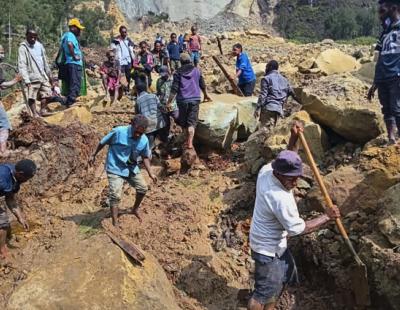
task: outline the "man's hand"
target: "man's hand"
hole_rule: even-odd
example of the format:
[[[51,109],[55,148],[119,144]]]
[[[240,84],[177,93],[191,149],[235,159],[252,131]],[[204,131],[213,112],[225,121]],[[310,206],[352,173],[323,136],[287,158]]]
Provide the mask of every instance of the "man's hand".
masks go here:
[[[158,179],[157,178],[154,174],[150,173],[149,176],[155,184],[156,182],[157,184]]]
[[[291,128],[291,135],[296,136],[294,137],[298,137],[300,132],[303,132],[304,130],[304,126],[302,122],[298,121],[294,121]]]
[[[92,155],[89,160],[88,162],[89,166],[93,166],[95,162],[96,158],[96,155]]]
[[[375,93],[375,92],[377,88],[375,84],[373,84],[370,88],[368,92],[367,97],[368,101],[372,101],[373,97],[374,99]]]
[[[258,110],[257,109],[254,113],[255,120],[256,118],[257,120],[260,116],[260,111]]]
[[[204,97],[203,102],[205,103],[206,102],[210,102],[213,100],[207,95],[205,96]]]
[[[27,221],[26,222],[25,218],[21,217],[18,219],[19,222],[23,227],[26,231],[29,231],[29,225]]]
[[[328,217],[332,220],[334,220],[341,217],[339,208],[335,205],[333,205],[333,208],[326,208],[325,212]]]
[[[20,82],[22,79],[22,75],[21,74],[17,74],[14,78],[15,83],[16,82]]]
[[[74,55],[73,58],[75,61],[80,61],[81,60],[80,56],[76,55]]]

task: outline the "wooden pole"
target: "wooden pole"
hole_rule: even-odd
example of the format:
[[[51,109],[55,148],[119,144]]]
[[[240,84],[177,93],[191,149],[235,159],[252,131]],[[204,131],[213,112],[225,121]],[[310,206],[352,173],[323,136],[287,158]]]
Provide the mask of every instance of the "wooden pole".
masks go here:
[[[219,67],[223,73],[230,83],[234,93],[239,96],[244,97],[243,93],[242,92],[234,80],[232,79],[227,71],[220,61],[217,56],[212,56],[213,59]]]
[[[219,37],[217,35],[217,39],[216,37],[217,41],[218,47],[221,55],[223,55],[223,53],[221,41]]]

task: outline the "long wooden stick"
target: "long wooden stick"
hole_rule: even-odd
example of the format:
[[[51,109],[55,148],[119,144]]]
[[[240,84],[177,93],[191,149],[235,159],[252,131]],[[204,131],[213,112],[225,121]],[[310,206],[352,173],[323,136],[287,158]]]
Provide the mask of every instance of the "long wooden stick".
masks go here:
[[[312,154],[303,133],[299,132],[299,137],[304,149],[312,170],[318,183],[325,201],[328,208],[333,208],[333,203],[328,192],[315,162]],[[337,218],[335,221],[338,228],[345,242],[353,256],[357,264],[361,266],[365,266],[356,252],[352,244],[344,227],[340,218]]]
[[[239,96],[244,97],[243,93],[242,92],[234,80],[232,79],[227,71],[220,61],[217,56],[212,56],[213,59],[219,67],[223,73],[230,83],[234,93]]]

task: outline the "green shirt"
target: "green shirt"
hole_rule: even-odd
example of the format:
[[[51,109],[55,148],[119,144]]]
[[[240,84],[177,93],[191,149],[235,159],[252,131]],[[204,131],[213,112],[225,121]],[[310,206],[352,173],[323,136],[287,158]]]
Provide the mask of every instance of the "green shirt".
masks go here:
[[[172,85],[173,80],[170,77],[167,81],[161,78],[160,77],[157,81],[157,86],[156,84],[157,90],[157,95],[159,98],[162,107],[166,107],[168,100],[170,96]],[[177,106],[176,101],[175,99],[172,103],[172,111],[177,111]],[[167,112],[166,110],[165,108],[165,112]]]

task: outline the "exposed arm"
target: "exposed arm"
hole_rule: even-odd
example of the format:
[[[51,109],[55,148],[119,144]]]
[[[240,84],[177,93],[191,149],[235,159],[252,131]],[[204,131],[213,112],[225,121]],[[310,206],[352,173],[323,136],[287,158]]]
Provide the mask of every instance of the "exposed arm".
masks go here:
[[[17,203],[15,198],[15,194],[9,194],[5,196],[6,205],[16,217],[18,221],[24,228],[24,229],[29,230],[29,226],[20,208]]]
[[[242,70],[241,69],[237,69],[236,72],[236,78],[239,78],[241,76],[242,72]]]
[[[29,76],[28,69],[28,59],[27,61],[28,56],[26,52],[26,47],[21,45],[19,48],[18,53],[18,70],[22,77],[25,84],[27,85],[31,83]],[[4,84],[3,82],[2,86]]]
[[[258,99],[256,111],[262,110],[261,109],[265,102],[267,98],[268,94],[268,87],[269,89],[268,80],[265,78],[264,77],[261,81],[261,85],[259,98]]]
[[[170,95],[167,102],[167,105],[170,105],[175,99],[179,89],[180,81],[180,75],[176,73],[175,73],[173,77],[173,82],[171,88]]]
[[[289,139],[289,143],[288,144],[287,149],[291,151],[298,152],[299,148],[298,137],[299,132],[303,132],[304,130],[304,125],[299,121],[295,121],[292,126],[291,130],[291,134]]]
[[[70,53],[74,60],[80,60],[80,57],[76,55],[75,54],[74,50],[74,46],[72,42],[67,42],[68,49]]]
[[[3,90],[11,87],[18,83],[18,82],[22,80],[20,79],[23,78],[19,75],[17,75],[14,79],[10,81],[6,81],[0,84],[0,89]]]
[[[305,225],[305,230],[300,234],[303,235],[308,234],[313,232],[317,230],[323,225],[332,220],[325,214],[322,215],[316,218],[305,222],[306,226]]]
[[[146,170],[147,171],[149,176],[153,181],[155,183],[157,182],[157,178],[152,172],[150,159],[146,157],[144,157],[143,160],[144,165]]]
[[[112,131],[108,134],[101,140],[92,156],[91,156],[89,160],[89,164],[90,166],[94,165],[97,154],[106,146],[104,145],[110,144],[114,136],[115,132],[113,131]]]
[[[208,95],[206,85],[203,77],[202,75],[200,76],[199,85],[201,90],[202,90],[204,97],[204,98],[203,102],[207,102],[212,100],[211,99]]]

